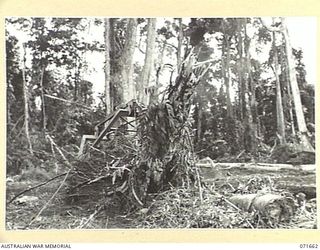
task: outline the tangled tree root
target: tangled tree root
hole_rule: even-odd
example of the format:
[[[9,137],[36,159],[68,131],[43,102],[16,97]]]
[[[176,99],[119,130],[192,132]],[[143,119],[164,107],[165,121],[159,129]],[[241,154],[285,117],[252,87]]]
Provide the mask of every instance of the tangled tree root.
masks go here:
[[[209,67],[206,63],[197,64],[194,55],[190,53],[180,71],[174,83],[168,87],[161,102],[153,101],[146,110],[137,117],[138,131],[136,136],[130,138],[128,134],[116,134],[104,148],[92,148],[90,157],[77,163],[72,176],[69,180],[68,195],[69,199],[74,202],[76,198],[80,200],[96,198],[100,203],[111,196],[124,197],[128,204],[137,207],[144,206],[148,193],[156,193],[167,189],[172,186],[190,188],[196,184],[201,191],[200,179],[195,162],[195,156],[190,136],[190,125],[188,121],[193,91],[201,78]]]

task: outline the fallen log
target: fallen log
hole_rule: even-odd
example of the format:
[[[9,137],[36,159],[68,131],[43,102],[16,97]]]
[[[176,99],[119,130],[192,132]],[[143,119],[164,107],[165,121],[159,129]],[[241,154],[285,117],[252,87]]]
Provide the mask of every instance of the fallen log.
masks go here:
[[[233,168],[252,169],[268,171],[273,171],[271,172],[285,170],[303,171],[315,173],[316,169],[316,168],[315,164],[294,165],[290,164],[281,164],[259,163],[214,163],[209,161],[207,162],[199,162],[195,165],[201,168],[212,168],[216,169],[218,168],[222,170],[228,170]]]
[[[269,221],[273,225],[281,222],[282,221],[289,221],[293,215],[296,209],[295,204],[293,199],[289,198],[277,194],[267,193],[265,194],[252,194],[236,195],[229,198],[229,201],[237,207],[241,209],[246,212],[251,212],[255,211],[259,213],[263,218]]]
[[[275,190],[289,192],[295,195],[299,193],[305,193],[308,200],[316,197],[316,184],[315,165],[307,165],[295,166],[288,164],[278,164],[256,163],[215,163],[205,158],[197,163],[204,181],[207,183],[214,183],[217,187],[222,188],[228,187],[229,192],[233,192],[238,189],[241,182],[242,184],[242,188],[253,188],[257,190],[266,186]],[[259,182],[252,184],[250,180],[255,180]]]

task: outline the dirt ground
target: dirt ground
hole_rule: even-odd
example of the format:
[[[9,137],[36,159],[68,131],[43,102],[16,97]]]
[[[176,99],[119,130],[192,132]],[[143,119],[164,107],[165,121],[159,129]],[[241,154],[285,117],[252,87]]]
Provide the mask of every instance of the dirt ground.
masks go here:
[[[112,204],[98,209],[96,203],[86,199],[76,204],[67,204],[62,192],[56,196],[50,203],[47,203],[60,184],[60,179],[24,194],[16,199],[6,207],[6,226],[7,230],[27,229],[93,229],[102,228],[106,229],[115,228],[147,228],[159,225],[173,225],[178,228],[187,225],[157,223],[156,219],[163,220],[163,218],[153,217],[152,225],[146,223],[150,218],[150,209],[146,208],[134,209],[123,211],[119,211],[119,207],[116,201],[109,200]],[[277,171],[267,171],[261,170],[257,171],[254,167],[250,168],[217,166],[214,168],[202,168],[201,173],[203,180],[202,192],[208,192],[214,189],[214,192],[218,193],[227,198],[234,194],[245,194],[258,192],[260,190],[268,190],[269,192],[281,194],[288,193],[295,197],[299,193],[303,192],[306,196],[306,200],[303,207],[299,207],[289,222],[280,224],[275,227],[280,228],[303,228],[310,229],[315,227],[316,211],[315,173],[304,171],[296,171],[293,169]],[[38,184],[36,180],[24,180],[22,181],[11,181],[7,182],[6,198],[7,202],[17,194],[29,188]],[[229,207],[227,210],[232,212],[232,216],[248,216],[245,212],[242,213]],[[206,227],[219,227],[219,225],[224,225],[228,228],[232,227],[232,224],[222,224],[208,223]],[[192,209],[192,213],[198,214],[202,211],[203,207],[195,205]],[[161,206],[175,206],[175,203],[166,202],[164,199]],[[211,204],[213,201],[205,200],[203,204]],[[38,215],[39,211],[47,204],[47,207]],[[215,199],[213,194],[206,199]],[[217,209],[224,210],[225,205]],[[190,194],[189,201],[193,199]],[[194,200],[194,205],[198,202]],[[170,191],[174,193],[175,189]]]

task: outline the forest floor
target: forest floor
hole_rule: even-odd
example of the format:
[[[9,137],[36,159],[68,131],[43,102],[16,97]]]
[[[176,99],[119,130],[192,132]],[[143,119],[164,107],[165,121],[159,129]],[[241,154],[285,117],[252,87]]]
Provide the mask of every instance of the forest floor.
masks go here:
[[[278,228],[314,228],[316,224],[316,187],[315,172],[302,170],[297,167],[281,168],[281,164],[260,168],[255,164],[231,164],[225,163],[209,167],[201,167],[201,174],[203,178],[203,185],[200,189],[201,195],[196,187],[192,189],[188,188],[172,189],[160,194],[155,195],[145,207],[129,211],[117,212],[120,208],[115,206],[113,210],[98,209],[94,202],[87,201],[81,204],[73,205],[67,205],[62,194],[56,195],[52,201],[47,203],[60,184],[61,179],[47,184],[22,195],[6,206],[6,230],[29,229],[79,229],[142,228]],[[281,221],[275,224],[262,223],[262,219],[253,212],[247,211],[240,211],[224,201],[235,194],[252,194],[258,192],[268,192],[281,195],[288,194],[295,199],[297,194],[303,192],[306,196],[306,201],[299,205],[289,221]],[[41,182],[36,180],[29,179],[7,182],[6,198],[7,202],[17,194]],[[47,204],[47,205],[39,216],[37,212]]]

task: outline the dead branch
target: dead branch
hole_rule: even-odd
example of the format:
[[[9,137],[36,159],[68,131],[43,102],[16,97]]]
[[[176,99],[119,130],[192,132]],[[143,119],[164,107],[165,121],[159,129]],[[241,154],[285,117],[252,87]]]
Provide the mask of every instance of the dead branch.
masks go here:
[[[104,207],[104,205],[101,205],[98,209],[94,210],[96,211],[90,215],[85,222],[77,227],[77,229],[81,229],[85,227],[89,222],[93,220],[96,215],[101,212],[101,211]]]
[[[31,187],[21,192],[14,196],[11,200],[7,202],[7,206],[8,205],[23,194],[24,194],[35,189],[45,185],[63,176],[67,174],[68,173],[65,173],[61,174],[50,179],[46,181],[36,185],[36,186]]]
[[[67,164],[71,169],[72,167],[72,166],[65,156],[62,152],[61,150],[53,140],[50,136],[50,135],[47,134],[46,136],[49,140],[52,145],[54,145],[57,150],[63,159]]]
[[[72,169],[68,169],[70,170],[65,174],[65,177],[59,186],[56,190],[55,192],[50,198],[39,211],[31,220],[29,223],[24,229],[26,229],[32,225],[35,220],[36,222],[36,220],[46,208],[55,197],[58,193],[64,184],[68,177]]]
[[[239,159],[245,152],[245,150],[243,150],[237,155],[236,159]]]
[[[44,94],[44,96],[49,98],[57,100],[71,104],[73,104],[84,108],[90,110],[91,110],[93,109],[89,107],[79,103],[71,101],[65,99],[50,95],[46,94]]]
[[[142,205],[143,207],[143,204],[139,198],[138,197],[135,191],[133,185],[132,188],[132,193],[134,197],[141,207]]]
[[[12,127],[10,132],[10,136],[11,136],[16,127],[22,119],[23,117],[24,119],[24,114],[22,114],[17,120],[17,121]]]
[[[29,223],[25,228],[26,229],[31,226],[31,225],[40,215],[46,208],[48,205],[54,198],[60,190],[66,181],[70,173],[74,168],[71,164],[66,158],[60,149],[49,135],[47,134],[46,136],[55,147],[64,160],[70,168],[65,174],[65,176],[63,180],[60,185],[55,192],[46,203],[32,219]]]
[[[230,201],[224,197],[223,196],[223,201],[224,201],[228,204],[234,208],[238,211],[241,211],[241,209]]]

